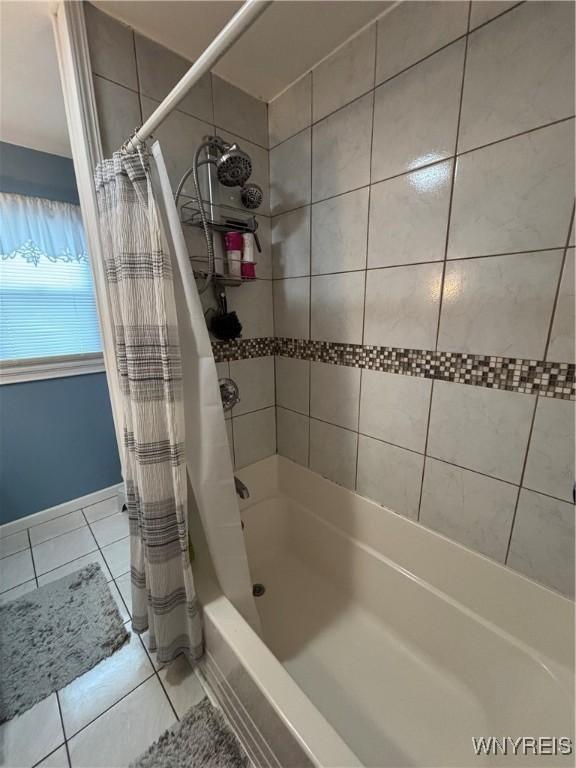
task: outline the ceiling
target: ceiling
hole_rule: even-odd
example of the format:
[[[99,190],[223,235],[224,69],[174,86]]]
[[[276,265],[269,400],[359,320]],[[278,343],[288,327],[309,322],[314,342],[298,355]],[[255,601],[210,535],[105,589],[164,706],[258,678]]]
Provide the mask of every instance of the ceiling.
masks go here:
[[[271,5],[216,66],[213,70],[225,79],[251,94],[266,101],[271,100],[356,32],[393,4],[384,0],[282,0]],[[123,21],[138,31],[193,61],[199,56],[240,6],[240,2],[205,0],[130,0],[93,0],[93,4],[110,15]]]
[[[52,2],[35,1],[1,0],[0,5],[0,140],[51,153],[70,157],[71,153],[51,20]]]

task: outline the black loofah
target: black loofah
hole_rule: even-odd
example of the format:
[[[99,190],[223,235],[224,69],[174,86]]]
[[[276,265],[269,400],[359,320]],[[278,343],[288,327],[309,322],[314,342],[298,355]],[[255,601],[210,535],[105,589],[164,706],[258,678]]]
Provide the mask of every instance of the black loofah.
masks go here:
[[[219,340],[226,341],[240,337],[242,330],[242,326],[235,311],[222,314],[215,314],[212,318],[210,328],[213,335]]]

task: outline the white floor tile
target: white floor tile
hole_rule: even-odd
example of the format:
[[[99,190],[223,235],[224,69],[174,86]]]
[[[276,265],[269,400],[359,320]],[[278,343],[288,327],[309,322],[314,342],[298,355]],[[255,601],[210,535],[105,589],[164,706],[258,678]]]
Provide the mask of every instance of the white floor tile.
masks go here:
[[[118,513],[91,523],[92,531],[100,547],[103,547],[115,541],[122,539],[129,535],[129,523],[127,513]]]
[[[130,573],[127,573],[115,579],[115,582],[120,592],[128,610],[131,616],[132,612],[132,598],[131,581],[131,577]]]
[[[11,768],[28,768],[41,760],[64,742],[56,693],[48,697],[20,715],[13,718],[0,726],[1,765]]]
[[[180,719],[188,709],[201,701],[206,695],[198,678],[185,657],[181,654],[172,662],[164,667],[159,673],[162,683]]]
[[[84,514],[89,523],[91,523],[119,512],[119,505],[117,495],[83,508]]]
[[[89,528],[86,526],[38,544],[32,548],[37,574],[43,574],[97,549],[97,545]]]
[[[6,557],[0,560],[0,593],[8,590],[34,578],[34,571],[30,549],[28,549]]]
[[[66,748],[67,747],[63,746],[53,752],[40,763],[38,764],[37,768],[69,768],[69,765]]]
[[[36,589],[36,580],[33,579],[4,592],[0,595],[0,604],[3,604],[11,600],[18,598],[27,593]]]
[[[39,586],[50,582],[79,570],[89,564],[95,562],[99,564],[107,580],[111,582],[112,578],[106,563],[100,552],[95,551],[69,562],[62,566],[38,576],[38,582]]]
[[[135,688],[154,672],[153,668],[145,652],[138,635],[131,633],[130,637],[123,646],[106,659],[62,689],[59,693],[63,719],[67,738],[72,736]]]
[[[174,714],[157,678],[154,676],[73,738],[69,743],[72,768],[124,768],[150,746],[161,734],[167,728],[175,722]]]
[[[102,548],[102,553],[109,567],[113,577],[117,577],[126,573],[130,570],[130,548],[129,537],[127,537]]]
[[[5,557],[26,549],[30,546],[29,543],[27,531],[22,531],[0,539],[0,559]]]
[[[34,526],[29,529],[30,533],[30,539],[32,546],[36,545],[60,535],[87,525],[85,519],[81,511],[79,510],[64,515],[39,525]]]

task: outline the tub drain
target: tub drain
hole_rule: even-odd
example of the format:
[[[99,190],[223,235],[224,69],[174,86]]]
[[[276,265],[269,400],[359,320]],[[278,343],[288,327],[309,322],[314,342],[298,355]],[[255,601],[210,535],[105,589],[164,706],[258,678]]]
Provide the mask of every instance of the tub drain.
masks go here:
[[[265,594],[266,589],[264,585],[260,583],[254,583],[253,586],[253,596],[255,597],[259,597]]]

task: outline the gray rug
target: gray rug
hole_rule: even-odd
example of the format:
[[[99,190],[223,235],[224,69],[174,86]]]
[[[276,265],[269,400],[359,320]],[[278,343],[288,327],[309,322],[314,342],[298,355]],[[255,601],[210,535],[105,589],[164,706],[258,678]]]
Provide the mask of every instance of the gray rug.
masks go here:
[[[0,688],[0,724],[26,710],[55,691],[63,687],[110,655],[124,643],[128,636],[115,602],[99,565],[95,563],[12,601],[0,606],[0,666],[2,681]]]
[[[221,713],[212,706],[207,697],[186,713],[182,720],[163,733],[161,737],[139,758],[129,768],[245,768],[249,765],[247,756],[243,752],[237,739],[226,723]]]

